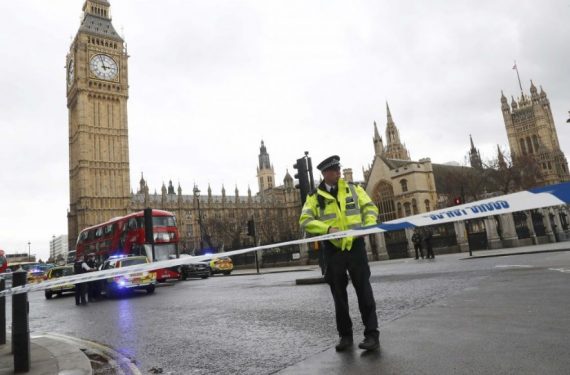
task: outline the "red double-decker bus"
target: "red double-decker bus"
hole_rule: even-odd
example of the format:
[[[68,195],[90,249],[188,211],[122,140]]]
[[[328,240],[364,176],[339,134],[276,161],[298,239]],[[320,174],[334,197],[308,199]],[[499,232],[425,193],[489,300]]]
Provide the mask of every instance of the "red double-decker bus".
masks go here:
[[[76,247],[76,257],[94,254],[99,265],[110,256],[123,255],[146,255],[150,261],[160,261],[178,257],[178,245],[179,237],[174,214],[163,210],[152,209],[152,216],[154,245],[146,242],[145,229],[144,210],[121,217],[114,218],[104,223],[87,228],[81,231],[78,237]],[[156,271],[158,281],[163,281],[170,278],[178,278],[179,274],[171,269],[161,269]]]

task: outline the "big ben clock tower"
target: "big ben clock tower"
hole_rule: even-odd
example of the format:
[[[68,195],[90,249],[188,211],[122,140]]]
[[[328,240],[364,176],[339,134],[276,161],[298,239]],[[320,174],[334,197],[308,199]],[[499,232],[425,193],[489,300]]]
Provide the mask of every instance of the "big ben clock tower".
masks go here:
[[[80,28],[72,43],[66,60],[67,78],[67,100],[69,128],[69,157],[70,203],[68,215],[68,232],[70,248],[74,248],[78,233],[84,228],[127,213],[130,200],[129,156],[127,111],[128,85],[127,55],[123,39],[117,33],[112,24],[110,14],[110,3],[106,0],[86,0],[83,6],[84,13]]]

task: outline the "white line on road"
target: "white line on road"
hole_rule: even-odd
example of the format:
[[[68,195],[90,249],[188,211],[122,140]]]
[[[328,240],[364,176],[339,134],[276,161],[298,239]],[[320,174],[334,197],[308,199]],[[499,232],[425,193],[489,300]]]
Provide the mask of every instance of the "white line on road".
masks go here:
[[[533,268],[533,266],[531,265],[497,265],[494,267],[499,268]]]
[[[564,273],[570,273],[570,269],[560,268],[549,268],[549,270],[554,271],[556,271]]]

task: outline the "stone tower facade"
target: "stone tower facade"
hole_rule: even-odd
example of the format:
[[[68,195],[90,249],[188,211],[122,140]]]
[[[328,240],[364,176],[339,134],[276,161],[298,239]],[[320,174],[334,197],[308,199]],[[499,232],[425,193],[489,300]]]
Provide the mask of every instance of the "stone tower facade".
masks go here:
[[[529,158],[535,161],[540,171],[540,176],[537,178],[539,185],[548,185],[570,180],[567,161],[560,147],[549,101],[542,87],[539,94],[531,80],[530,97],[522,92],[518,102],[513,98],[510,106],[505,96],[501,92],[501,106],[512,158],[514,164],[521,163],[527,163]]]
[[[384,156],[389,159],[405,160],[410,161],[409,153],[404,144],[401,143],[398,130],[392,118],[388,104],[386,102],[387,116],[386,139],[386,146],[384,150]]]
[[[262,139],[260,149],[260,153],[258,157],[259,161],[259,164],[257,168],[257,177],[258,181],[259,191],[262,194],[268,189],[275,187],[275,173],[273,167],[270,162],[270,158],[263,140]]]
[[[68,234],[70,248],[74,248],[77,235],[83,228],[102,222],[116,216],[127,214],[131,198],[130,193],[128,131],[127,111],[128,85],[127,53],[123,39],[117,34],[111,22],[110,5],[107,0],[85,0],[83,7],[83,16],[80,27],[72,43],[66,60],[67,74],[67,99],[69,130],[69,158],[70,204],[68,214]]]
[[[479,150],[474,146],[473,140],[471,134],[470,137],[470,145],[471,147],[469,153],[470,164],[472,168],[481,169],[483,168],[483,166]]]

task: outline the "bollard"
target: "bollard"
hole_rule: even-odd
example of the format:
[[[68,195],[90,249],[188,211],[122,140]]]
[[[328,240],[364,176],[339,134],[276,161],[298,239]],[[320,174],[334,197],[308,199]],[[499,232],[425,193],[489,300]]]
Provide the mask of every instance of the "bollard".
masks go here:
[[[6,344],[6,314],[5,297],[3,296],[1,297],[0,298],[0,345],[2,345]],[[5,279],[2,277],[0,277],[0,292],[5,290]]]
[[[12,349],[14,356],[14,372],[28,372],[30,368],[30,343],[29,320],[29,309],[27,293],[12,295]],[[13,273],[13,287],[15,287],[26,284],[27,271],[20,270]]]

